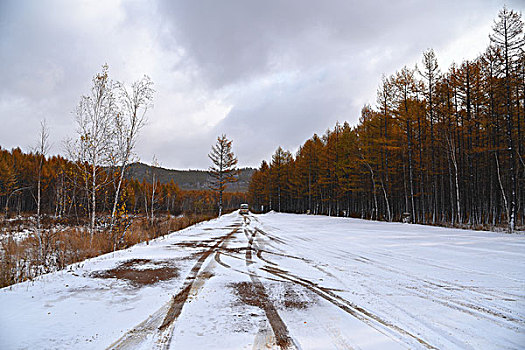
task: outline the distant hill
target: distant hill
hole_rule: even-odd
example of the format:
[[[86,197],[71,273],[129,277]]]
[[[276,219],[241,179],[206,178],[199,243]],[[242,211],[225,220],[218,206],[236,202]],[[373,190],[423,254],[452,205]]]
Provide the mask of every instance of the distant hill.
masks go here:
[[[151,182],[152,176],[152,171],[155,171],[156,175],[162,183],[167,183],[172,179],[182,190],[200,190],[209,189],[208,185],[209,177],[207,171],[199,170],[173,170],[160,167],[154,167],[141,163],[132,163],[126,172],[126,177],[136,179],[141,182],[144,179]],[[237,182],[228,185],[226,191],[231,192],[246,192],[255,169],[249,168],[242,168],[240,171]]]

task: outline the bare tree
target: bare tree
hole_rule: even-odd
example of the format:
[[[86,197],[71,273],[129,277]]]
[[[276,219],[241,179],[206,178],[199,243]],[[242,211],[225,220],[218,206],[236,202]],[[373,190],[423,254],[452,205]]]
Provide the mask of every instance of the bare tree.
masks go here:
[[[40,230],[41,226],[41,193],[42,171],[43,163],[45,159],[46,155],[49,151],[50,146],[48,141],[49,135],[49,130],[46,123],[45,119],[41,121],[41,126],[38,141],[36,147],[36,152],[38,156],[37,182],[37,229]]]
[[[210,188],[219,193],[219,216],[222,216],[222,201],[223,193],[226,188],[227,184],[237,181],[236,176],[238,172],[236,165],[238,161],[232,150],[232,141],[227,139],[225,134],[217,138],[217,143],[213,146],[211,151],[208,155],[213,164],[210,168],[208,172],[211,178],[210,184]]]
[[[157,173],[157,169],[160,165],[157,159],[154,154],[153,158],[151,170],[152,172],[152,185],[151,204],[150,208],[151,214],[150,221],[152,226],[154,222],[154,211],[156,201],[155,196],[158,183]]]
[[[146,113],[152,102],[154,91],[152,87],[153,83],[148,76],[144,76],[141,80],[133,83],[130,91],[121,83],[116,84],[120,105],[120,113],[115,114],[116,146],[116,162],[118,163],[119,175],[118,182],[116,187],[114,201],[111,216],[111,228],[114,225],[115,215],[122,183],[127,166],[134,160],[134,155],[133,151],[140,131],[146,122]]]
[[[107,184],[107,179],[100,176],[104,174],[103,167],[111,163],[115,137],[114,118],[118,111],[114,93],[114,85],[108,75],[108,66],[104,65],[101,72],[95,75],[92,81],[93,83],[90,94],[82,97],[76,111],[77,131],[78,139],[74,142],[70,140],[66,142],[66,150],[70,158],[75,161],[82,176],[85,188],[91,202],[90,206],[91,216],[90,229],[91,239],[93,238],[96,216],[96,195],[98,190]]]

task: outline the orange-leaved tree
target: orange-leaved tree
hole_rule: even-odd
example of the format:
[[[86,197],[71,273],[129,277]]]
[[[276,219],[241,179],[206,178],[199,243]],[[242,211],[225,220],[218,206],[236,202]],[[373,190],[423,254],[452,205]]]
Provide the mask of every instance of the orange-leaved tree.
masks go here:
[[[223,135],[217,138],[217,141],[208,155],[213,164],[209,168],[208,172],[211,179],[209,184],[210,188],[218,193],[219,197],[219,216],[222,216],[223,193],[226,188],[228,183],[236,182],[237,180],[236,176],[238,172],[238,170],[236,166],[238,161],[232,150],[232,141],[227,139],[226,135]]]

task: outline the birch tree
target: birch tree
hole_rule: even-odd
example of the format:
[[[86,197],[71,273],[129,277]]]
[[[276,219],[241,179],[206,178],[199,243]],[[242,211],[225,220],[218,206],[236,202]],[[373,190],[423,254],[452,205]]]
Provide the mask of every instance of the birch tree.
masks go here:
[[[150,208],[151,214],[150,221],[152,226],[153,226],[154,220],[154,215],[155,205],[158,200],[155,197],[158,185],[159,179],[158,181],[157,170],[160,166],[160,165],[157,159],[154,154],[151,168],[152,174],[151,173],[152,178],[152,182],[151,185],[152,189],[151,196],[151,204]]]
[[[147,109],[152,105],[154,91],[153,88],[153,83],[148,76],[144,76],[142,79],[133,83],[130,91],[121,83],[116,83],[116,90],[119,101],[120,111],[115,116],[116,146],[116,160],[119,171],[111,215],[111,227],[113,227],[115,219],[115,215],[119,199],[120,191],[127,166],[134,160],[134,150],[139,133],[147,121],[146,116]]]
[[[41,125],[38,140],[36,147],[36,153],[38,157],[37,176],[37,229],[40,230],[41,226],[41,192],[42,172],[43,164],[45,160],[46,155],[49,150],[49,140],[48,142],[49,135],[49,131],[45,120],[41,121]]]
[[[108,66],[104,65],[101,72],[93,76],[90,94],[82,96],[76,111],[77,133],[78,138],[74,141],[70,140],[66,142],[66,150],[70,158],[75,161],[82,176],[86,192],[90,198],[90,232],[92,241],[96,220],[96,201],[97,191],[107,184],[108,179],[103,176],[103,167],[109,165],[113,157],[115,135],[114,120],[115,116],[118,112],[114,91],[114,84],[108,77]]]
[[[40,263],[44,269],[48,270],[48,258],[51,248],[51,241],[55,233],[50,230],[50,231],[41,230],[41,209],[42,187],[42,178],[43,166],[47,154],[49,150],[49,144],[48,140],[49,136],[49,131],[45,119],[41,121],[39,134],[36,147],[37,165],[37,225],[36,236],[39,246]]]

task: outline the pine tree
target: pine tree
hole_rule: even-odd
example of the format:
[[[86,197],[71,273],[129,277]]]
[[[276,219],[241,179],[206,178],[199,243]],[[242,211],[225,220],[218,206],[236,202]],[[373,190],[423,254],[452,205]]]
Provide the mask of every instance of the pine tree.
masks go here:
[[[232,141],[227,139],[226,135],[223,135],[217,138],[217,143],[213,146],[211,151],[208,155],[213,164],[209,169],[208,173],[211,178],[210,185],[211,189],[218,193],[219,197],[219,216],[222,216],[223,202],[223,193],[226,188],[228,183],[232,183],[238,180],[236,177],[238,170],[236,167],[238,161],[232,150]]]
[[[437,184],[434,167],[435,162],[434,129],[434,105],[435,87],[440,75],[437,61],[434,50],[430,49],[423,53],[423,69],[419,71],[419,72],[425,80],[425,97],[427,106],[428,119],[430,123],[430,144],[431,152],[430,171],[432,179],[432,198],[431,202],[432,214],[432,223],[435,223],[436,219],[437,203]]]
[[[414,173],[413,150],[414,139],[413,132],[414,105],[416,101],[415,94],[420,88],[418,87],[414,77],[414,70],[404,67],[401,71],[396,74],[394,84],[398,91],[397,98],[397,116],[399,121],[404,125],[407,145],[408,169],[408,185],[406,197],[406,211],[411,214],[411,222],[415,222],[416,218],[416,213],[414,193]]]
[[[514,231],[516,211],[516,178],[515,153],[516,151],[513,138],[513,110],[514,104],[512,100],[512,75],[515,71],[525,44],[525,39],[523,35],[523,23],[521,20],[521,14],[504,7],[498,14],[499,21],[495,21],[493,29],[493,34],[489,36],[492,43],[503,52],[503,60],[502,64],[504,71],[506,97],[505,108],[507,131],[507,141],[510,165],[509,169],[511,177],[511,191],[509,207],[508,228],[510,232]]]
[[[286,176],[286,168],[288,164],[292,159],[291,155],[289,151],[285,151],[279,146],[272,157],[272,161],[271,165],[273,172],[271,171],[272,181],[275,185],[277,192],[277,208],[278,212],[281,212],[283,208],[282,204],[284,203],[283,196],[285,193],[287,185]]]

